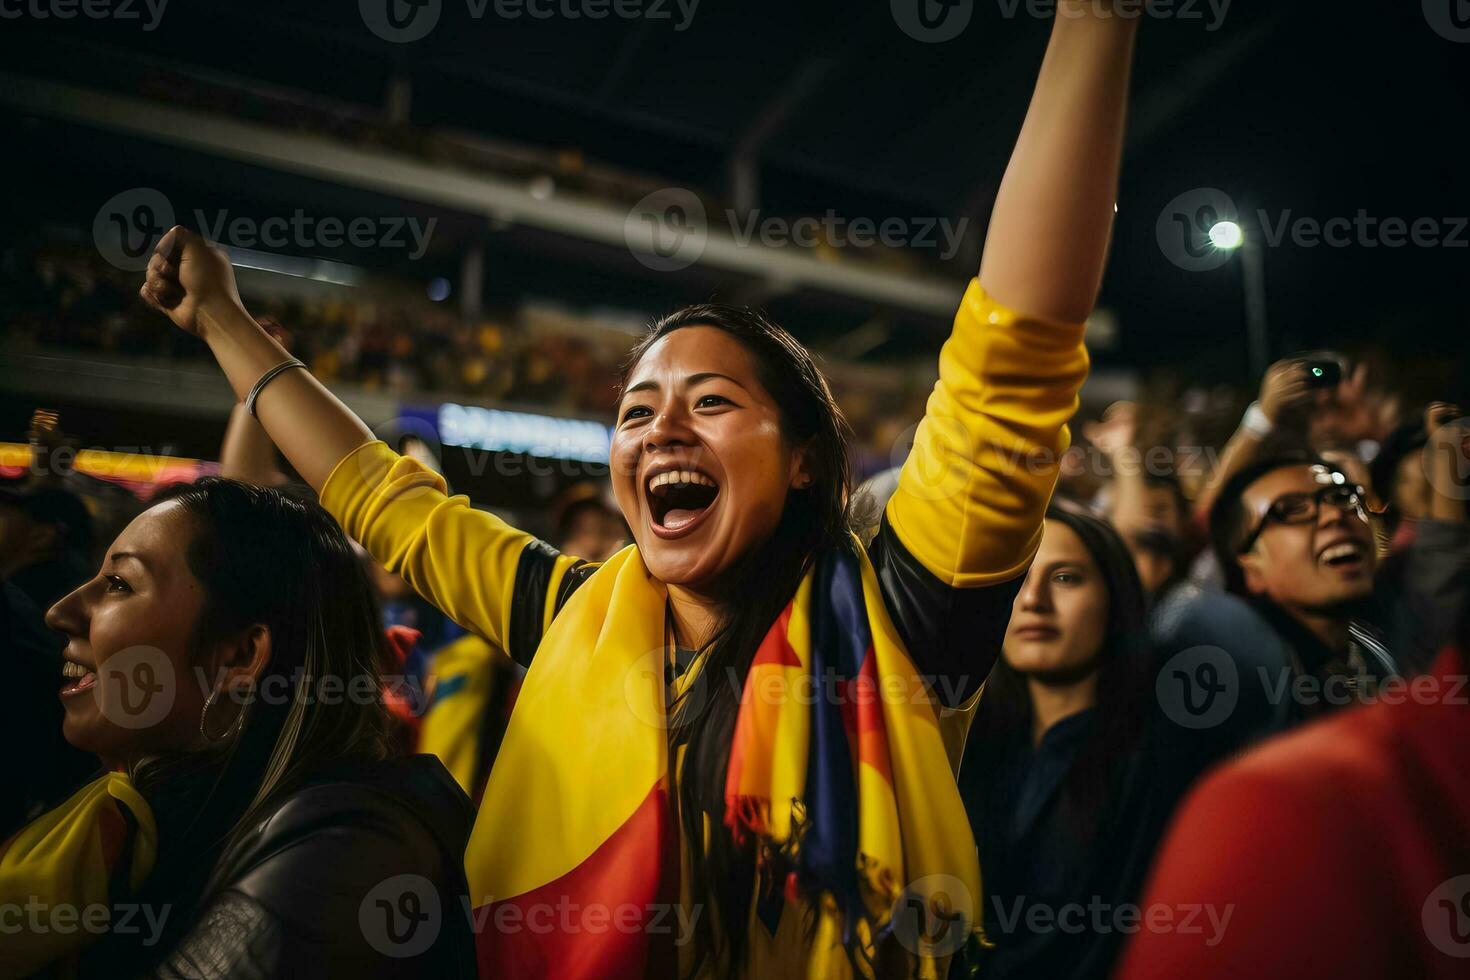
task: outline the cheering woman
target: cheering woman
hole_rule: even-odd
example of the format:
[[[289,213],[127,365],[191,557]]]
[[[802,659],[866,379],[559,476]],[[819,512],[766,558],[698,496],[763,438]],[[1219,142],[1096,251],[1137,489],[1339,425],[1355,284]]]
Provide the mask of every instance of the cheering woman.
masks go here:
[[[636,542],[599,566],[577,560],[444,493],[441,477],[373,440],[370,430],[271,339],[242,306],[226,256],[179,227],[160,241],[140,293],[179,327],[202,337],[276,444],[348,532],[449,616],[530,667],[479,809],[465,860],[481,974],[489,976],[747,976],[938,975],[957,946],[980,939],[978,863],[947,753],[968,706],[998,654],[1012,601],[1033,555],[1087,364],[1082,325],[1096,299],[1112,217],[1135,21],[1088,3],[1066,2],[1056,22],[1029,112],[994,208],[982,269],[963,297],[915,445],[871,547],[861,548],[846,526],[849,483],[843,419],[809,353],[787,332],[749,309],[700,305],[665,316],[631,354],[610,451],[616,496]]]
[[[474,975],[469,927],[455,911],[464,892],[461,858],[473,815],[469,801],[433,757],[390,758],[388,715],[378,694],[385,642],[368,580],[343,531],[322,509],[270,489],[208,477],[165,494],[118,535],[96,575],[51,607],[46,624],[67,637],[60,689],[66,740],[101,759],[106,772],[0,845],[0,908],[35,910],[0,942],[0,978],[40,975],[64,977],[279,977],[319,971],[362,978]],[[391,918],[405,907],[418,913],[413,920]]]

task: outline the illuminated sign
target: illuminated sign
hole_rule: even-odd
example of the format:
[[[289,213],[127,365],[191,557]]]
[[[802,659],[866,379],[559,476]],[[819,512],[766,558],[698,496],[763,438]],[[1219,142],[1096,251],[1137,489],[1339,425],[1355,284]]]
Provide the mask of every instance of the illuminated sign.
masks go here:
[[[438,431],[443,444],[484,450],[517,453],[536,457],[573,460],[604,464],[608,463],[611,431],[608,426],[594,421],[572,419],[446,403],[438,409]]]

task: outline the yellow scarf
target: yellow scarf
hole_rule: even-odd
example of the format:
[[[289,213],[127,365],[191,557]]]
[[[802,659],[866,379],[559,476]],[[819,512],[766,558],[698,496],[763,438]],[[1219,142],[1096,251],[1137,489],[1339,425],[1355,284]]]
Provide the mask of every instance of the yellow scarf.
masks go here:
[[[74,975],[77,954],[109,929],[112,902],[123,900],[143,884],[157,857],[157,833],[151,808],[123,773],[108,773],[83,787],[66,802],[33,821],[0,847],[0,910],[9,918],[17,908],[24,921],[5,922],[4,956],[0,956],[0,978],[24,977],[48,967],[59,976]]]
[[[762,862],[762,900],[797,902],[815,916],[815,931],[779,957],[784,964],[799,959],[806,977],[874,976],[878,947],[891,933],[903,950],[902,975],[943,976],[951,954],[979,932],[980,880],[974,845],[940,730],[938,705],[906,653],[885,608],[872,565],[854,538],[850,550],[834,549],[817,563],[767,637],[745,680],[732,748],[727,808],[731,826],[710,831],[756,835]],[[549,627],[529,670],[483,799],[465,858],[482,977],[603,977],[668,974],[674,966],[657,938],[678,895],[678,828],[670,817],[665,668],[665,588],[651,577],[633,546],[606,562],[575,594]],[[727,678],[690,677],[680,679],[685,697],[698,697],[700,684],[730,683]],[[771,870],[787,873],[784,881],[769,881]],[[886,944],[884,973],[895,947]]]

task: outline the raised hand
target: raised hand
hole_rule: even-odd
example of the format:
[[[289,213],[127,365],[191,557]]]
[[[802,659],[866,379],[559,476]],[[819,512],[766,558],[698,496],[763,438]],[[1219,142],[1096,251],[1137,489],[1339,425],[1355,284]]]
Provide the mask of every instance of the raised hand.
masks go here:
[[[1101,421],[1087,423],[1083,428],[1083,435],[1102,453],[1112,456],[1120,450],[1135,446],[1137,426],[1137,405],[1131,402],[1119,401],[1108,407]]]
[[[986,238],[979,278],[987,292],[1004,304],[1031,316],[1081,324],[1092,313],[1100,285],[1115,211],[1129,74],[1138,18],[1119,16],[1105,5],[1072,0],[1057,7],[1052,34],[1023,127],[997,193]]]
[[[199,235],[180,226],[174,226],[160,240],[149,263],[139,294],[146,303],[166,315],[175,325],[189,333],[200,336],[210,320],[226,312],[243,311],[230,261],[224,250],[209,243]]]
[[[1283,415],[1308,404],[1312,399],[1314,389],[1310,386],[1304,364],[1300,359],[1285,359],[1272,364],[1263,379],[1259,395],[1260,408],[1273,425],[1280,425]]]
[[[1333,391],[1324,393],[1319,412],[1326,417],[1323,423],[1337,438],[1355,441],[1382,436],[1378,426],[1380,394],[1369,389],[1367,364],[1358,365],[1350,377],[1346,378]]]

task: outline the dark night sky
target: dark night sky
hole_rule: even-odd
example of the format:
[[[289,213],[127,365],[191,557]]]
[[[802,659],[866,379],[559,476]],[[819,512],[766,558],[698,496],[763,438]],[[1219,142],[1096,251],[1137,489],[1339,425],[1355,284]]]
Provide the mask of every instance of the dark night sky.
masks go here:
[[[413,79],[413,122],[543,146],[579,147],[589,160],[720,193],[730,150],[763,108],[801,77],[815,81],[762,153],[762,207],[774,213],[968,217],[981,230],[1039,63],[1048,25],[1003,0],[973,0],[972,22],[958,38],[941,44],[919,43],[898,30],[888,2],[701,0],[686,31],[671,0],[665,21],[471,18],[465,0],[446,0],[435,32],[414,44],[388,44],[365,29],[356,4],[173,2],[153,32],[114,22],[0,21],[0,61],[11,69],[106,87],[106,61],[73,52],[113,49],[376,107],[394,71]],[[1270,217],[1435,219],[1439,235],[1449,235],[1470,212],[1466,119],[1470,119],[1470,39],[1452,42],[1432,27],[1433,2],[1229,4],[1222,17],[1202,0],[1180,3],[1194,17],[1150,20],[1142,32],[1114,253],[1102,300],[1122,319],[1122,346],[1099,361],[1183,365],[1200,376],[1236,377],[1244,371],[1243,314],[1237,262],[1204,273],[1171,264],[1155,235],[1165,205],[1191,188],[1219,187],[1245,211]],[[1266,249],[1266,275],[1274,352],[1309,346],[1374,343],[1407,353],[1461,356],[1470,319],[1470,228],[1459,227],[1457,247],[1278,246]],[[118,140],[33,124],[7,167],[19,167],[7,209],[23,215],[69,202],[88,214],[89,195],[134,178],[209,189],[233,180],[242,198],[303,194],[301,187],[272,188],[271,177]],[[502,271],[533,289],[591,302],[603,294],[656,308],[720,286],[698,277],[673,285],[588,272],[574,275],[512,253]],[[889,353],[935,345],[944,324],[917,324]],[[968,254],[940,270],[961,279],[972,271]],[[800,308],[773,310],[801,335]]]

